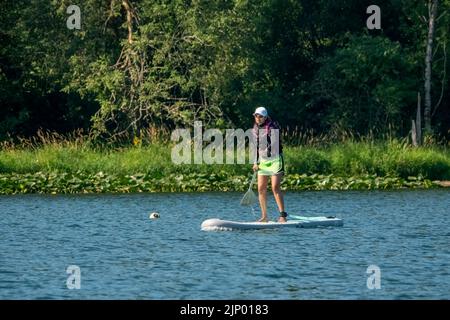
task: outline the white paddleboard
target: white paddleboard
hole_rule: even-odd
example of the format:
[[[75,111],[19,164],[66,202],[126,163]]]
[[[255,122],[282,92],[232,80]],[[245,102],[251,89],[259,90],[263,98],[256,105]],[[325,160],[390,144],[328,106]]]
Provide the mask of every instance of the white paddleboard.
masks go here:
[[[204,231],[219,231],[242,230],[263,229],[284,228],[288,227],[307,228],[318,227],[339,226],[343,226],[343,220],[335,217],[314,217],[292,216],[290,215],[287,222],[282,223],[269,221],[270,222],[243,222],[223,220],[215,218],[205,220],[201,225],[201,229]]]

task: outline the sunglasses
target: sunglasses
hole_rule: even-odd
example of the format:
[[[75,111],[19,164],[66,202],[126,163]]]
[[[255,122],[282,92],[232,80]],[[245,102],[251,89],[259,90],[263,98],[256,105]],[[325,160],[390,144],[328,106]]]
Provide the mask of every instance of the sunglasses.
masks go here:
[[[257,114],[255,114],[254,117],[259,118],[264,118],[264,116]]]

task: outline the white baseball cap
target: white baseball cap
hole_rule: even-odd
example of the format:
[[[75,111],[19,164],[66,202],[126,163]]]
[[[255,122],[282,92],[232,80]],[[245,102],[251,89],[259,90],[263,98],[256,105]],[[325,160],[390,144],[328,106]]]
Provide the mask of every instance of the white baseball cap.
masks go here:
[[[268,114],[267,110],[263,107],[258,107],[253,114],[253,115],[258,114],[263,116],[266,117],[268,116]]]

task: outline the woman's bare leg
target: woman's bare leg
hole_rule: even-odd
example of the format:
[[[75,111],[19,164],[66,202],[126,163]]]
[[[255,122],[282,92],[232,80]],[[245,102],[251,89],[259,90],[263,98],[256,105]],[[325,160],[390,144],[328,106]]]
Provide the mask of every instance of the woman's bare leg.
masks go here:
[[[280,213],[285,211],[284,200],[283,194],[281,190],[281,182],[283,175],[284,174],[279,174],[271,177],[271,184],[273,193]],[[287,218],[281,217],[280,216],[279,221],[280,222],[285,222]]]
[[[267,188],[268,184],[269,176],[258,175],[258,189],[259,199],[261,210],[261,219],[258,221],[267,221]]]

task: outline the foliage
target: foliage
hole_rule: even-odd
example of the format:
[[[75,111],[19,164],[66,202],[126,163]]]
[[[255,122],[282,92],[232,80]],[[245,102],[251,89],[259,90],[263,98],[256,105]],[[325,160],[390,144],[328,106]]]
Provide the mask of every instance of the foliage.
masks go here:
[[[411,119],[415,117],[417,92],[423,91],[424,43],[428,26],[423,20],[427,15],[426,1],[381,0],[376,3],[382,10],[382,30],[368,30],[366,26],[368,0],[245,0],[208,1],[202,0],[86,0],[80,3],[82,14],[82,30],[68,30],[66,25],[68,1],[29,0],[25,1],[4,0],[0,9],[0,139],[6,139],[8,134],[32,136],[41,128],[65,133],[82,128],[97,136],[112,137],[123,131],[136,137],[149,127],[170,129],[192,126],[193,120],[201,120],[209,126],[247,128],[251,123],[251,112],[256,105],[265,105],[284,127],[297,127],[321,133],[349,131],[356,135],[372,131],[380,136],[388,132],[405,137],[410,129]],[[432,75],[433,124],[436,134],[448,138],[450,126],[449,65],[448,37],[450,27],[449,0],[442,0],[439,7]]]
[[[385,38],[379,37],[361,36],[363,37],[350,37],[349,41],[342,49],[338,49],[334,56],[326,58],[318,72],[314,84],[316,93],[312,108],[321,108],[324,119],[323,124],[328,127],[335,127],[366,134],[371,130],[380,130],[386,133],[390,126],[401,123],[405,114],[413,115],[407,110],[414,110],[416,89],[420,83],[414,80],[412,64],[405,58],[406,54],[401,49],[400,45]],[[359,115],[356,122],[355,115]]]

